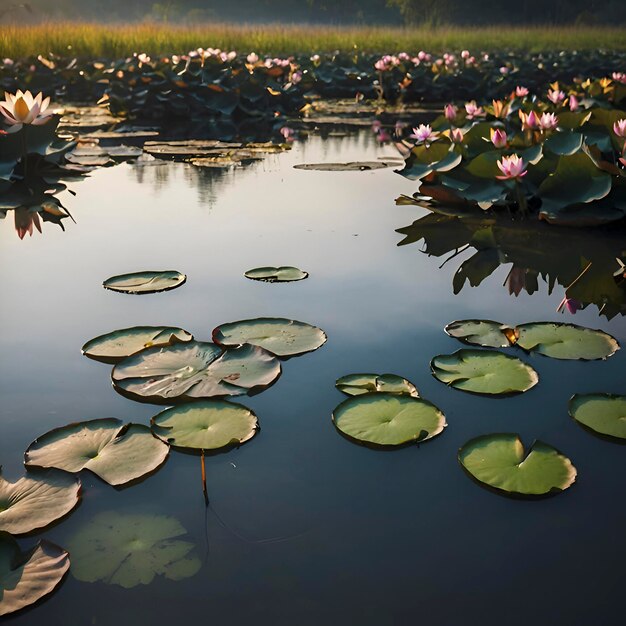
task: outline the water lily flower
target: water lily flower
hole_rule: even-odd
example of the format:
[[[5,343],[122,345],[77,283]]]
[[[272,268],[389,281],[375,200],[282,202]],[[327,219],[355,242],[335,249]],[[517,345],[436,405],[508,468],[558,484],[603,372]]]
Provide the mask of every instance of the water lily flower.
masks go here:
[[[42,125],[48,122],[52,116],[52,112],[48,110],[50,99],[49,97],[42,99],[43,95],[40,91],[34,98],[30,91],[23,92],[19,89],[16,94],[5,93],[5,100],[0,103],[0,112],[8,124],[12,126],[11,132],[17,132],[24,124]]]
[[[556,128],[558,124],[558,117],[553,113],[543,113],[539,121],[539,125],[542,130],[552,130]]]
[[[418,144],[419,143],[431,142],[437,140],[439,136],[439,132],[434,132],[430,125],[421,124],[417,127],[413,129],[413,133],[409,137],[417,140]]]
[[[375,69],[382,72],[383,71],[387,71],[388,67],[387,63],[381,58],[381,59],[377,60],[374,65]]]
[[[528,129],[533,130],[538,129],[540,125],[540,121],[538,117],[533,110],[529,114],[525,114],[521,109],[519,115],[521,121],[524,129]]]
[[[500,74],[505,75],[506,75],[510,72],[510,68],[506,66],[503,66],[499,68],[499,70]]]
[[[576,96],[572,94],[569,98],[568,102],[570,110],[570,111],[574,112],[578,110],[579,108],[579,102]]]
[[[26,207],[19,207],[14,210],[14,219],[15,229],[20,239],[23,239],[27,233],[32,237],[33,231],[33,225],[42,234],[41,222],[38,213],[29,211]]]
[[[500,160],[497,161],[497,165],[503,175],[499,176],[495,177],[500,180],[519,179],[526,175],[527,173],[523,159],[516,154],[509,156],[505,156]]]
[[[613,130],[616,136],[623,138],[626,138],[626,117],[625,119],[621,119],[615,122],[613,126]]]
[[[557,105],[561,103],[565,100],[565,94],[563,91],[556,89],[549,89],[547,95],[548,99],[554,104]]]
[[[135,54],[136,57],[139,62],[139,63],[140,68],[143,64],[149,64],[151,60],[151,57],[144,53],[139,53],[141,54]]]
[[[294,71],[291,77],[291,82],[293,85],[297,84],[301,82],[302,78],[303,75],[301,71]]]
[[[478,106],[475,100],[465,103],[465,107],[468,119],[473,119],[484,115],[484,111],[483,111],[482,107]]]
[[[626,73],[618,72],[614,72],[612,75],[612,79],[617,82],[624,84],[626,84]]]
[[[464,60],[465,59],[469,58],[470,54],[469,50],[464,50],[461,52],[461,56]]]
[[[248,64],[254,65],[258,63],[259,59],[258,55],[253,52],[248,55],[246,60]]]
[[[294,140],[295,132],[292,128],[285,126],[280,129],[280,133],[286,141],[290,142]]]
[[[398,55],[398,58],[399,60],[404,62],[410,60],[410,56],[408,53],[404,52],[400,52]]]
[[[318,64],[320,61],[320,56],[319,54],[315,54],[311,56],[310,59],[314,64]]]
[[[458,109],[455,105],[451,104],[447,104],[444,108],[444,115],[448,122],[452,122],[455,120],[458,113]]]
[[[493,100],[492,103],[494,116],[500,119],[504,118],[508,115],[509,109],[509,102],[505,103],[501,100]]]
[[[506,132],[502,129],[495,129],[491,128],[490,131],[491,141],[496,148],[501,149],[507,147],[508,140]]]
[[[523,98],[529,95],[529,91],[526,87],[522,86],[517,86],[515,90],[515,96],[519,98]]]
[[[450,138],[453,143],[459,144],[463,142],[464,138],[464,134],[463,130],[459,128],[455,128],[450,131]]]

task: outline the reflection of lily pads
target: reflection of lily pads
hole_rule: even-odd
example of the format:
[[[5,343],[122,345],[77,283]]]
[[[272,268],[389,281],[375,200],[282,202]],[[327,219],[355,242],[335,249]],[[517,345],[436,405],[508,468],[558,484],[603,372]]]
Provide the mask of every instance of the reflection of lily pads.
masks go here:
[[[462,349],[450,355],[440,355],[433,358],[431,362],[431,369],[434,376],[442,382],[457,389],[473,393],[491,395],[511,394],[525,392],[538,383],[538,375],[534,369],[519,359],[499,352],[469,349]]]
[[[148,347],[169,345],[175,342],[183,342],[192,340],[193,336],[183,329],[174,327],[161,327],[139,326],[135,327],[117,330],[97,337],[87,342],[82,348],[82,353],[92,359],[107,363],[115,363],[124,358],[133,355]]]
[[[70,565],[68,552],[52,543],[45,541],[40,541],[33,549],[23,554],[16,542],[10,535],[2,533],[0,537],[0,616],[9,614],[31,605],[52,592],[59,585]]]
[[[305,170],[328,171],[366,171],[379,169],[383,169],[388,167],[398,165],[395,163],[387,163],[383,161],[374,161],[372,162],[358,162],[336,163],[325,163],[299,164],[292,166],[296,169]]]
[[[5,531],[17,535],[28,533],[45,527],[69,513],[78,504],[80,491],[80,481],[73,476],[54,470],[50,470],[43,472],[33,472],[12,484],[0,476],[0,531]]]
[[[25,464],[28,466],[56,468],[75,473],[85,469],[90,470],[111,485],[121,485],[140,478],[156,469],[164,463],[168,455],[169,447],[153,436],[149,428],[143,425],[135,424],[124,425],[120,419],[108,418],[77,423],[55,429],[38,438],[30,445],[25,454]]]
[[[262,267],[249,270],[245,272],[245,276],[249,279],[266,282],[291,282],[298,281],[308,278],[308,273],[295,267],[289,266],[282,266],[280,267]]]
[[[601,435],[620,440],[626,440],[626,396],[607,394],[575,394],[569,401],[569,412],[572,418],[585,427]]]
[[[365,444],[380,447],[391,447],[423,441],[434,437],[442,432],[446,425],[445,416],[438,408],[425,400],[405,395],[374,392],[347,399],[336,408],[333,414],[333,421],[338,430],[349,438]]]
[[[537,496],[558,493],[574,484],[577,472],[570,460],[553,447],[537,440],[526,452],[518,434],[512,433],[481,435],[469,441],[459,450],[458,457],[461,464],[468,473],[479,482],[504,494],[522,496]]]
[[[278,356],[293,356],[316,350],[326,342],[326,334],[321,329],[303,322],[281,318],[259,318],[255,319],[245,320],[220,325],[213,330],[212,337],[217,344],[227,346],[234,346],[247,343],[263,347]]]
[[[257,418],[253,412],[241,405],[219,400],[209,400],[190,404],[186,404],[165,410],[152,418],[151,422],[154,433],[175,447],[188,448],[196,450],[214,450],[234,445],[240,445],[253,437],[259,429]]]
[[[103,286],[107,289],[123,293],[136,294],[146,294],[160,292],[170,290],[180,286],[186,281],[186,276],[178,271],[169,270],[167,271],[150,271],[131,273],[115,276],[104,281]]]
[[[72,558],[72,575],[82,582],[102,582],[127,588],[150,584],[157,575],[176,581],[191,577],[199,571],[201,563],[194,551],[194,543],[177,539],[187,533],[185,529],[174,517],[126,514],[111,511],[98,514],[71,538],[68,545]]]
[[[481,320],[471,319],[452,322],[445,327],[445,332],[450,336],[456,338],[465,343],[472,345],[477,345],[485,347],[500,348],[508,347],[515,342],[515,330],[503,324],[489,320]]]
[[[274,355],[260,347],[247,344],[227,351],[213,343],[191,341],[170,346],[149,348],[118,363],[112,371],[112,379],[116,389],[131,398],[158,401],[199,399],[217,396],[236,396],[246,394],[255,389],[270,386],[281,374],[281,365]]]
[[[384,392],[418,397],[419,394],[415,386],[408,380],[393,374],[384,374],[380,375],[376,374],[364,373],[366,374],[350,374],[337,379],[336,384],[337,389],[350,396],[354,396],[372,392]]]
[[[522,324],[516,328],[519,334],[517,345],[526,350],[531,350],[552,358],[571,360],[592,360],[608,358],[620,348],[617,340],[610,335],[599,330],[585,328],[571,324],[544,322]]]

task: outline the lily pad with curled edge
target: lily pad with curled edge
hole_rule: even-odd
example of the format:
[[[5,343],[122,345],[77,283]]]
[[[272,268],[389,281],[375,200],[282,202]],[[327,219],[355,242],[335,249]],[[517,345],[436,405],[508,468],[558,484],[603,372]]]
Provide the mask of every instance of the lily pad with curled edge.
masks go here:
[[[133,399],[155,402],[168,402],[182,400],[194,400],[218,396],[240,396],[269,386],[280,376],[281,366],[276,357],[261,347],[247,344],[231,349],[225,349],[213,343],[192,341],[169,346],[149,348],[123,360],[114,367],[111,375],[115,389]]]
[[[394,447],[424,441],[440,434],[447,425],[444,414],[435,406],[426,400],[405,395],[375,392],[361,395],[347,399],[334,410],[332,418],[337,429],[348,438],[357,442],[375,447]]]
[[[184,448],[200,451],[218,450],[233,445],[237,446],[251,439],[257,432],[259,428],[257,417],[252,411],[241,405],[221,400],[208,400],[200,402],[187,404],[165,410],[153,417],[151,421],[153,431],[158,437],[175,447]]]
[[[54,591],[61,582],[70,565],[68,552],[56,545],[47,541],[41,541],[29,551],[22,553],[18,544],[9,534],[0,533],[0,616],[10,614],[31,605]]]
[[[388,163],[384,161],[374,161],[370,162],[358,162],[336,163],[323,163],[299,164],[293,165],[294,169],[304,170],[327,171],[367,171],[387,168],[390,167],[397,166],[397,163]]]
[[[176,581],[191,577],[199,571],[201,563],[195,552],[195,545],[191,542],[180,539],[188,531],[173,517],[158,515],[125,514],[108,510],[95,516],[69,540],[68,547],[72,556],[71,574],[77,579],[84,582],[101,582],[128,588],[150,584],[157,575]]]
[[[440,355],[433,358],[431,362],[431,370],[434,376],[442,382],[457,389],[473,393],[487,395],[510,395],[524,392],[536,385],[539,379],[536,371],[531,367],[516,357],[507,355],[500,352],[470,349],[463,349],[449,355]]]
[[[308,278],[308,273],[295,267],[289,266],[282,266],[280,267],[262,267],[249,270],[245,272],[245,277],[254,280],[266,282],[293,282],[302,280]]]
[[[56,468],[75,473],[85,469],[89,470],[111,485],[123,485],[138,479],[154,471],[164,463],[169,453],[169,447],[153,435],[148,427],[140,424],[125,424],[120,420],[113,418],[105,418],[76,423],[52,430],[36,439],[25,452],[25,466],[30,467]]]
[[[500,348],[508,347],[515,343],[516,337],[515,329],[509,327],[498,322],[487,320],[470,319],[451,322],[445,328],[445,332],[450,336],[470,345],[478,345],[483,347]]]
[[[577,471],[569,459],[550,445],[537,441],[526,451],[518,433],[498,433],[479,436],[469,441],[460,448],[458,455],[459,461],[468,474],[483,485],[493,489],[502,494],[521,497],[543,496],[559,493],[572,485],[576,479]]]
[[[186,276],[178,271],[169,270],[167,271],[148,271],[131,273],[114,276],[109,278],[103,282],[103,288],[122,293],[135,294],[148,294],[166,291],[176,288],[184,284],[186,280]]]
[[[619,344],[615,338],[603,331],[586,328],[571,324],[544,322],[537,322],[517,326],[518,337],[516,345],[526,350],[536,352],[552,358],[568,360],[594,360],[607,358],[614,354],[619,348]]]
[[[374,392],[382,392],[419,397],[419,393],[415,386],[409,381],[397,375],[391,374],[384,374],[380,375],[376,374],[364,373],[366,374],[352,374],[341,377],[335,383],[338,390],[348,395],[353,396]]]
[[[605,437],[622,441],[626,440],[626,395],[598,394],[576,394],[569,400],[569,413],[572,418],[588,430]]]
[[[177,342],[184,342],[193,340],[193,336],[182,328],[170,327],[137,326],[113,331],[99,336],[87,342],[82,348],[82,353],[89,358],[102,362],[113,364],[148,347],[170,345]]]
[[[321,329],[303,322],[281,318],[258,318],[222,324],[212,331],[213,341],[222,346],[235,346],[247,343],[262,347],[280,357],[294,356],[316,350],[326,342],[327,336]]]
[[[79,502],[81,482],[75,477],[56,470],[32,472],[12,484],[0,476],[0,530],[16,535],[25,534],[43,528],[67,515]]]

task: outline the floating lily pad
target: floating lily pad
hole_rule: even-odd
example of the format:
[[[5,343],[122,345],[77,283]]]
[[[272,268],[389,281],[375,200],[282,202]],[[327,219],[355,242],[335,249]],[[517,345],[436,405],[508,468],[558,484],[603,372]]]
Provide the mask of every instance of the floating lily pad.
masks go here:
[[[32,549],[27,552],[22,553],[17,543],[10,535],[3,533],[0,536],[0,616],[10,614],[33,604],[47,595],[53,592],[62,580],[70,565],[69,555],[67,551],[47,541],[41,541]]]
[[[157,346],[164,346],[179,342],[191,341],[194,337],[182,328],[170,327],[137,326],[113,331],[99,336],[87,342],[82,348],[82,352],[85,356],[101,362],[113,364],[146,348]]]
[[[487,320],[470,319],[452,322],[445,327],[445,332],[450,336],[470,345],[477,345],[485,347],[500,348],[508,347],[515,342],[516,330],[498,322]],[[509,337],[513,340],[512,343]]]
[[[297,355],[316,350],[326,342],[327,338],[325,333],[321,329],[303,322],[281,318],[256,318],[223,324],[215,328],[212,333],[213,341],[220,345],[227,346],[235,346],[247,343],[263,347],[278,356],[284,357]]]
[[[444,415],[436,406],[425,400],[405,395],[374,392],[347,399],[336,408],[332,417],[334,423],[338,430],[347,437],[358,442],[377,447],[393,447],[411,443],[417,443],[434,437],[441,433],[447,424]]]
[[[10,483],[0,476],[0,530],[16,535],[28,533],[45,527],[69,513],[78,504],[81,484],[79,480],[73,476],[54,470],[39,472],[30,472],[28,476],[22,478],[14,483]]]
[[[384,169],[388,167],[392,167],[397,165],[397,163],[389,163],[382,161],[374,161],[370,162],[358,162],[336,163],[323,163],[299,164],[293,165],[294,169],[304,170],[327,171],[367,171],[380,169]]]
[[[295,267],[289,266],[282,266],[280,267],[262,267],[249,270],[244,274],[248,278],[254,280],[266,282],[291,282],[298,281],[308,278],[308,273]]]
[[[537,441],[526,451],[519,435],[512,433],[500,433],[480,436],[469,441],[459,450],[458,458],[462,466],[471,476],[484,485],[507,495],[524,496],[539,496],[558,493],[568,488],[574,483],[577,473],[570,460],[550,445]]]
[[[25,454],[25,466],[56,468],[75,473],[87,468],[111,485],[122,485],[142,477],[154,471],[164,463],[169,453],[169,447],[154,436],[147,426],[136,424],[124,424],[121,420],[110,418],[81,422],[55,429],[38,438],[30,445]]]
[[[247,344],[236,348],[227,350],[213,343],[191,341],[170,346],[149,348],[121,361],[113,368],[112,379],[116,390],[134,399],[157,401],[188,400],[219,396],[238,396],[271,385],[281,374],[281,367],[276,357],[261,347]]]
[[[241,405],[219,400],[208,400],[191,404],[186,404],[165,410],[152,418],[151,422],[154,433],[172,446],[197,450],[215,450],[234,445],[239,445],[251,439],[259,429],[257,417],[253,412]]]
[[[434,376],[442,382],[457,389],[477,394],[494,395],[513,394],[525,392],[538,383],[538,374],[532,367],[515,357],[494,351],[463,349],[449,355],[440,355],[433,358],[431,362],[431,369]]]
[[[418,398],[419,394],[415,386],[408,380],[393,374],[376,374],[367,373],[363,374],[350,374],[337,379],[336,384],[337,389],[348,395],[353,396],[376,392],[382,392],[412,396]]]
[[[544,322],[519,325],[517,329],[519,336],[516,344],[526,350],[531,350],[552,358],[570,360],[594,360],[607,358],[615,353],[619,349],[619,345],[616,339],[603,331],[590,329],[571,324]]]
[[[176,581],[191,577],[199,571],[201,563],[195,552],[195,544],[177,538],[186,534],[185,528],[174,517],[127,514],[109,511],[97,515],[71,538],[68,545],[72,558],[72,576],[83,582],[101,582],[128,588],[150,584],[157,575]]]
[[[149,271],[132,273],[114,276],[104,281],[103,285],[105,289],[123,293],[136,294],[147,294],[165,291],[173,289],[185,283],[187,277],[180,272],[171,270],[172,271]]]
[[[607,394],[575,394],[569,401],[569,415],[581,425],[594,432],[613,439],[626,440],[626,396]]]

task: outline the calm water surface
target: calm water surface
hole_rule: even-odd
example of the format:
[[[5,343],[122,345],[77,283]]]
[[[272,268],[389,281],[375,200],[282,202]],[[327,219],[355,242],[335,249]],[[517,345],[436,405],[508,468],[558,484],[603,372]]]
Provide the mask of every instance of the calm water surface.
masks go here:
[[[261,433],[240,449],[206,459],[210,509],[204,509],[198,457],[174,452],[159,472],[139,485],[119,491],[84,472],[82,504],[67,520],[39,535],[19,541],[26,548],[42,536],[62,545],[102,511],[175,516],[187,530],[203,563],[198,574],[181,582],[161,578],[130,589],[75,580],[71,574],[51,598],[7,621],[20,626],[119,626],[217,623],[229,625],[402,625],[416,623],[432,626],[525,624],[622,625],[623,556],[626,548],[626,448],[589,435],[567,416],[567,399],[575,392],[624,392],[626,349],[604,363],[561,362],[537,356],[524,357],[540,372],[541,384],[526,394],[504,400],[483,398],[448,389],[430,376],[428,364],[432,356],[462,347],[442,331],[451,320],[477,316],[511,324],[540,320],[572,321],[607,331],[626,343],[626,323],[620,314],[607,321],[593,305],[573,316],[555,313],[564,291],[557,286],[550,296],[540,278],[537,294],[512,296],[503,285],[511,266],[504,264],[477,288],[467,286],[456,296],[451,288],[454,274],[466,254],[438,269],[443,259],[422,254],[419,243],[397,247],[404,236],[396,233],[426,213],[419,208],[394,205],[396,195],[413,193],[416,186],[388,169],[370,172],[316,172],[291,169],[298,162],[364,160],[392,154],[363,135],[297,144],[291,151],[231,172],[202,171],[177,163],[141,167],[126,165],[96,171],[64,197],[78,224],[65,220],[66,232],[51,224],[20,242],[13,229],[11,214],[0,225],[0,271],[3,295],[0,310],[1,461],[4,477],[13,480],[23,474],[22,453],[33,439],[49,429],[75,421],[112,416],[145,424],[160,408],[123,399],[110,387],[109,366],[83,358],[79,349],[86,340],[110,330],[135,325],[162,324],[181,326],[203,340],[218,323],[260,316],[289,317],[320,325],[330,338],[319,351],[287,361],[280,381],[262,394],[241,400],[259,415]],[[420,446],[393,451],[374,451],[348,442],[336,433],[329,416],[343,397],[333,386],[337,376],[361,371],[396,372],[412,380],[424,396],[442,408],[450,425],[441,437]],[[457,465],[456,450],[471,437],[490,432],[519,432],[527,445],[538,437],[568,454],[580,472],[574,487],[556,498],[519,502],[492,494],[470,481]],[[143,269],[179,269],[189,281],[176,291],[139,297],[106,292],[100,285],[107,276]],[[309,280],[274,286],[244,279],[244,271],[255,266],[293,264],[311,273]],[[575,253],[563,242],[562,255]]]

